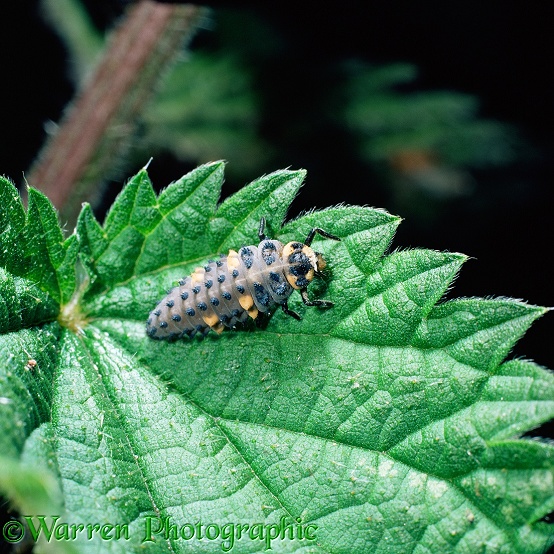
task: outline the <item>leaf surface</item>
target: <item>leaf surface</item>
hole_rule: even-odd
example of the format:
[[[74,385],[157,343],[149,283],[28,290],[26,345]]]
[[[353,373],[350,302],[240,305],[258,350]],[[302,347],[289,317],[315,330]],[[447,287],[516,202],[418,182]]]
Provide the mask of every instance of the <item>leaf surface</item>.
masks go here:
[[[281,227],[288,207],[306,175],[301,171],[279,171],[258,179],[218,206],[224,164],[218,162],[201,166],[156,195],[144,169],[127,184],[101,227],[88,207],[83,208],[75,239],[44,238],[41,248],[49,253],[47,287],[36,270],[25,293],[16,261],[6,258],[5,314],[14,313],[13,290],[21,306],[37,287],[52,311],[19,310],[19,318],[7,314],[0,346],[12,355],[1,374],[3,422],[18,422],[4,428],[5,453],[45,463],[57,479],[67,521],[129,524],[130,539],[77,541],[76,547],[93,552],[146,551],[159,552],[212,551],[262,552],[270,545],[275,552],[525,552],[542,553],[553,543],[554,534],[544,517],[554,509],[553,446],[520,436],[554,416],[554,379],[550,372],[527,360],[505,360],[514,344],[545,309],[508,299],[444,299],[466,256],[420,249],[387,252],[400,218],[378,209],[344,206],[307,214]],[[176,281],[221,252],[256,243],[260,217],[268,219],[268,233],[282,241],[301,240],[316,226],[341,237],[340,243],[317,237],[313,245],[327,260],[325,275],[309,286],[310,297],[331,299],[336,305],[328,310],[304,306],[295,293],[289,304],[304,317],[301,323],[277,311],[262,330],[249,325],[200,340],[154,341],[145,336],[145,321],[150,310]],[[58,297],[67,298],[70,280],[66,262],[73,244],[78,244],[88,283],[74,306],[86,323],[79,331],[55,321]],[[148,517],[156,530],[164,517],[177,530],[144,538]],[[205,537],[185,539],[178,533],[200,523]],[[26,227],[20,211],[14,209],[11,237]],[[270,539],[270,525],[287,525],[282,537]],[[30,355],[38,362],[36,372],[24,369]],[[297,535],[300,528],[314,533],[314,538]],[[238,524],[250,526],[238,538]]]

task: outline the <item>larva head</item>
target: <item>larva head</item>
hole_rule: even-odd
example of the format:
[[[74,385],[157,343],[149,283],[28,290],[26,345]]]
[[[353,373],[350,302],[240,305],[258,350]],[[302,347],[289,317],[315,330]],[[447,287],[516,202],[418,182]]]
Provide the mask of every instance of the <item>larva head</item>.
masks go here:
[[[315,273],[320,272],[326,265],[325,261],[320,253],[314,251],[311,247],[299,242],[290,242],[283,247],[282,259],[285,263],[285,276],[290,285],[295,289],[300,289],[304,288],[313,280]]]

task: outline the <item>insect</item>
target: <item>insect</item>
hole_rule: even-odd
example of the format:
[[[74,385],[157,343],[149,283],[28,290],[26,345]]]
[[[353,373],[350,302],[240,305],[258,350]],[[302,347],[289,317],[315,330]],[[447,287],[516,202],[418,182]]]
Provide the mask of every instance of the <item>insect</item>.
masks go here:
[[[258,234],[260,242],[258,246],[244,246],[237,252],[233,250],[216,260],[211,260],[205,267],[198,267],[190,276],[179,281],[179,285],[169,291],[150,314],[146,327],[147,335],[153,338],[174,340],[186,336],[191,338],[197,334],[204,336],[211,330],[221,334],[224,328],[232,328],[250,318],[254,319],[278,305],[286,314],[300,321],[300,316],[288,308],[288,299],[294,290],[299,290],[304,304],[308,306],[332,307],[333,303],[326,300],[310,300],[306,288],[316,275],[320,275],[326,264],[321,254],[310,248],[316,234],[334,240],[339,238],[319,228],[313,228],[303,242],[290,242],[285,245],[276,240],[269,239],[265,234],[265,218],[261,218]]]

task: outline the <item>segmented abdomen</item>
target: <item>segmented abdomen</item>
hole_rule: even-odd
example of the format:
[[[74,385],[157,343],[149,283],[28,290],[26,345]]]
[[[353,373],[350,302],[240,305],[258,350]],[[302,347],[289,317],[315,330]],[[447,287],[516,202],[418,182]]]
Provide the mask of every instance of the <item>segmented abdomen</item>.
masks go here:
[[[147,322],[147,332],[150,337],[161,339],[175,339],[184,335],[192,337],[197,333],[204,335],[211,329],[219,333],[226,327],[232,327],[250,317],[255,319],[260,312],[266,312],[273,307],[286,302],[293,290],[287,281],[284,274],[285,265],[281,255],[284,246],[277,240],[263,240],[259,246],[247,246],[240,249],[238,253],[231,250],[227,256],[223,256],[203,267],[196,268],[192,275],[182,280],[177,287],[173,288],[151,313]]]

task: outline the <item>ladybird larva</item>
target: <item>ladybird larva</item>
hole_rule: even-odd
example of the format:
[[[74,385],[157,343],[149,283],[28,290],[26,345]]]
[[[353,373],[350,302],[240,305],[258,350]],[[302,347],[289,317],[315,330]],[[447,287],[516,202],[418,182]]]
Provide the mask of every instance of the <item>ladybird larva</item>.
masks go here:
[[[260,242],[258,246],[244,246],[237,251],[233,250],[217,259],[209,261],[206,266],[196,268],[190,276],[183,279],[160,301],[147,320],[146,331],[151,338],[173,340],[186,336],[191,338],[198,333],[203,336],[212,330],[220,334],[225,327],[230,328],[250,318],[256,319],[260,315],[279,305],[287,315],[299,320],[300,316],[288,308],[288,299],[294,290],[299,290],[304,304],[310,306],[331,307],[334,303],[324,300],[310,300],[307,294],[307,286],[326,265],[322,255],[310,248],[316,233],[335,241],[339,238],[319,228],[313,228],[303,242],[290,242],[285,245],[264,235],[265,218],[261,218],[258,235]]]

